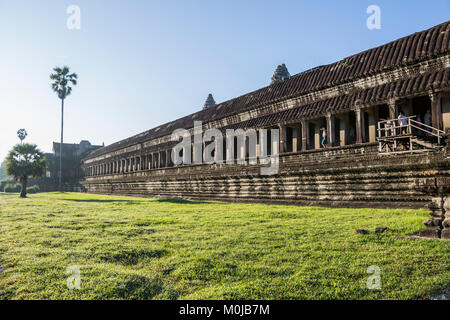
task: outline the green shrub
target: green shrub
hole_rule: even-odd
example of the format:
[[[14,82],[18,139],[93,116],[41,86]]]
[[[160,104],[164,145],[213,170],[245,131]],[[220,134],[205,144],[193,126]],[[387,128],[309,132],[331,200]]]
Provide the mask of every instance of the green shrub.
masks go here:
[[[38,185],[32,185],[34,186],[27,187],[27,193],[34,194],[32,193],[37,193],[41,190],[40,189]]]
[[[17,193],[21,191],[21,185],[19,184],[15,184],[7,183],[4,188],[4,192],[9,193]]]
[[[8,184],[15,184],[14,179],[13,181],[10,177],[6,178],[2,180],[0,180],[0,192],[4,192],[4,187]]]

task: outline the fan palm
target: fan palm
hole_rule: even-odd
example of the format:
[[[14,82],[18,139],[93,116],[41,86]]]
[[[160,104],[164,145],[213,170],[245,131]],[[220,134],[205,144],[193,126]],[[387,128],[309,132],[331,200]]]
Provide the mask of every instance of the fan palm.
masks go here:
[[[65,66],[61,68],[56,66],[53,70],[55,72],[50,75],[50,79],[53,81],[51,85],[54,92],[58,94],[58,98],[61,99],[61,136],[60,151],[59,186],[59,190],[62,191],[62,153],[63,139],[64,117],[64,100],[71,94],[72,90],[71,85],[76,86],[78,77],[76,73],[70,73],[69,67]]]

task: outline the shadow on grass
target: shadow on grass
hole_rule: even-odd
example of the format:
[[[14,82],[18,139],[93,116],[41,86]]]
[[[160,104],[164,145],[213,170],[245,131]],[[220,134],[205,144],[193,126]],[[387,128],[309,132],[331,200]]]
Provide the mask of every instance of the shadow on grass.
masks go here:
[[[210,202],[204,201],[197,201],[181,199],[177,198],[172,198],[174,199],[158,199],[157,202],[164,203],[184,204],[210,204]]]
[[[144,200],[134,200],[104,199],[70,199],[64,198],[63,201],[68,201],[86,203],[116,203],[133,204],[137,204],[148,203],[148,201]],[[155,201],[162,203],[187,204],[208,204],[211,202],[203,201],[197,201],[174,198],[172,199],[158,199]]]
[[[145,202],[147,201],[141,200],[110,200],[92,199],[62,199],[60,200],[67,201],[77,202],[94,203],[116,203],[135,204],[140,204]]]

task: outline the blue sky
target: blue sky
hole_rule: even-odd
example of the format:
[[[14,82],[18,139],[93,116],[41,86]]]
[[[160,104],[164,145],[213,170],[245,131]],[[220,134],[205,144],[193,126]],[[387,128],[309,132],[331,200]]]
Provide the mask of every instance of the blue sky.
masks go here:
[[[27,141],[35,143],[44,151],[51,151],[51,143],[60,139],[60,102],[50,88],[48,76],[55,65],[66,65],[79,74],[79,84],[66,102],[65,125],[65,142],[78,142],[85,138],[96,144],[109,144],[201,109],[208,94],[212,92],[217,103],[222,102],[268,85],[274,70],[278,64],[285,63],[292,75],[316,66],[330,63],[366,49],[371,48],[446,21],[450,18],[450,0],[408,1],[355,0],[335,1],[275,1],[251,0],[239,1],[189,0],[179,1],[69,0],[0,0],[0,124],[0,159],[4,158],[11,147],[18,142],[16,133],[19,128],[26,128],[29,134]],[[367,30],[367,7],[374,4],[381,8],[381,30]],[[66,12],[68,5],[78,5],[81,10],[81,30],[70,30],[65,26],[69,16]]]

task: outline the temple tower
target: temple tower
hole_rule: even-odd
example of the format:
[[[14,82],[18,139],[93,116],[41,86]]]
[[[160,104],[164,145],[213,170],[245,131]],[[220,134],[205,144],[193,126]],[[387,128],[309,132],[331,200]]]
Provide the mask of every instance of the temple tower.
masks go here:
[[[213,94],[209,94],[204,104],[203,109],[207,109],[208,108],[216,105],[216,103],[212,95]]]
[[[290,74],[285,64],[281,64],[283,65],[278,65],[271,79],[271,84],[274,84],[282,81],[289,78],[290,76]]]

